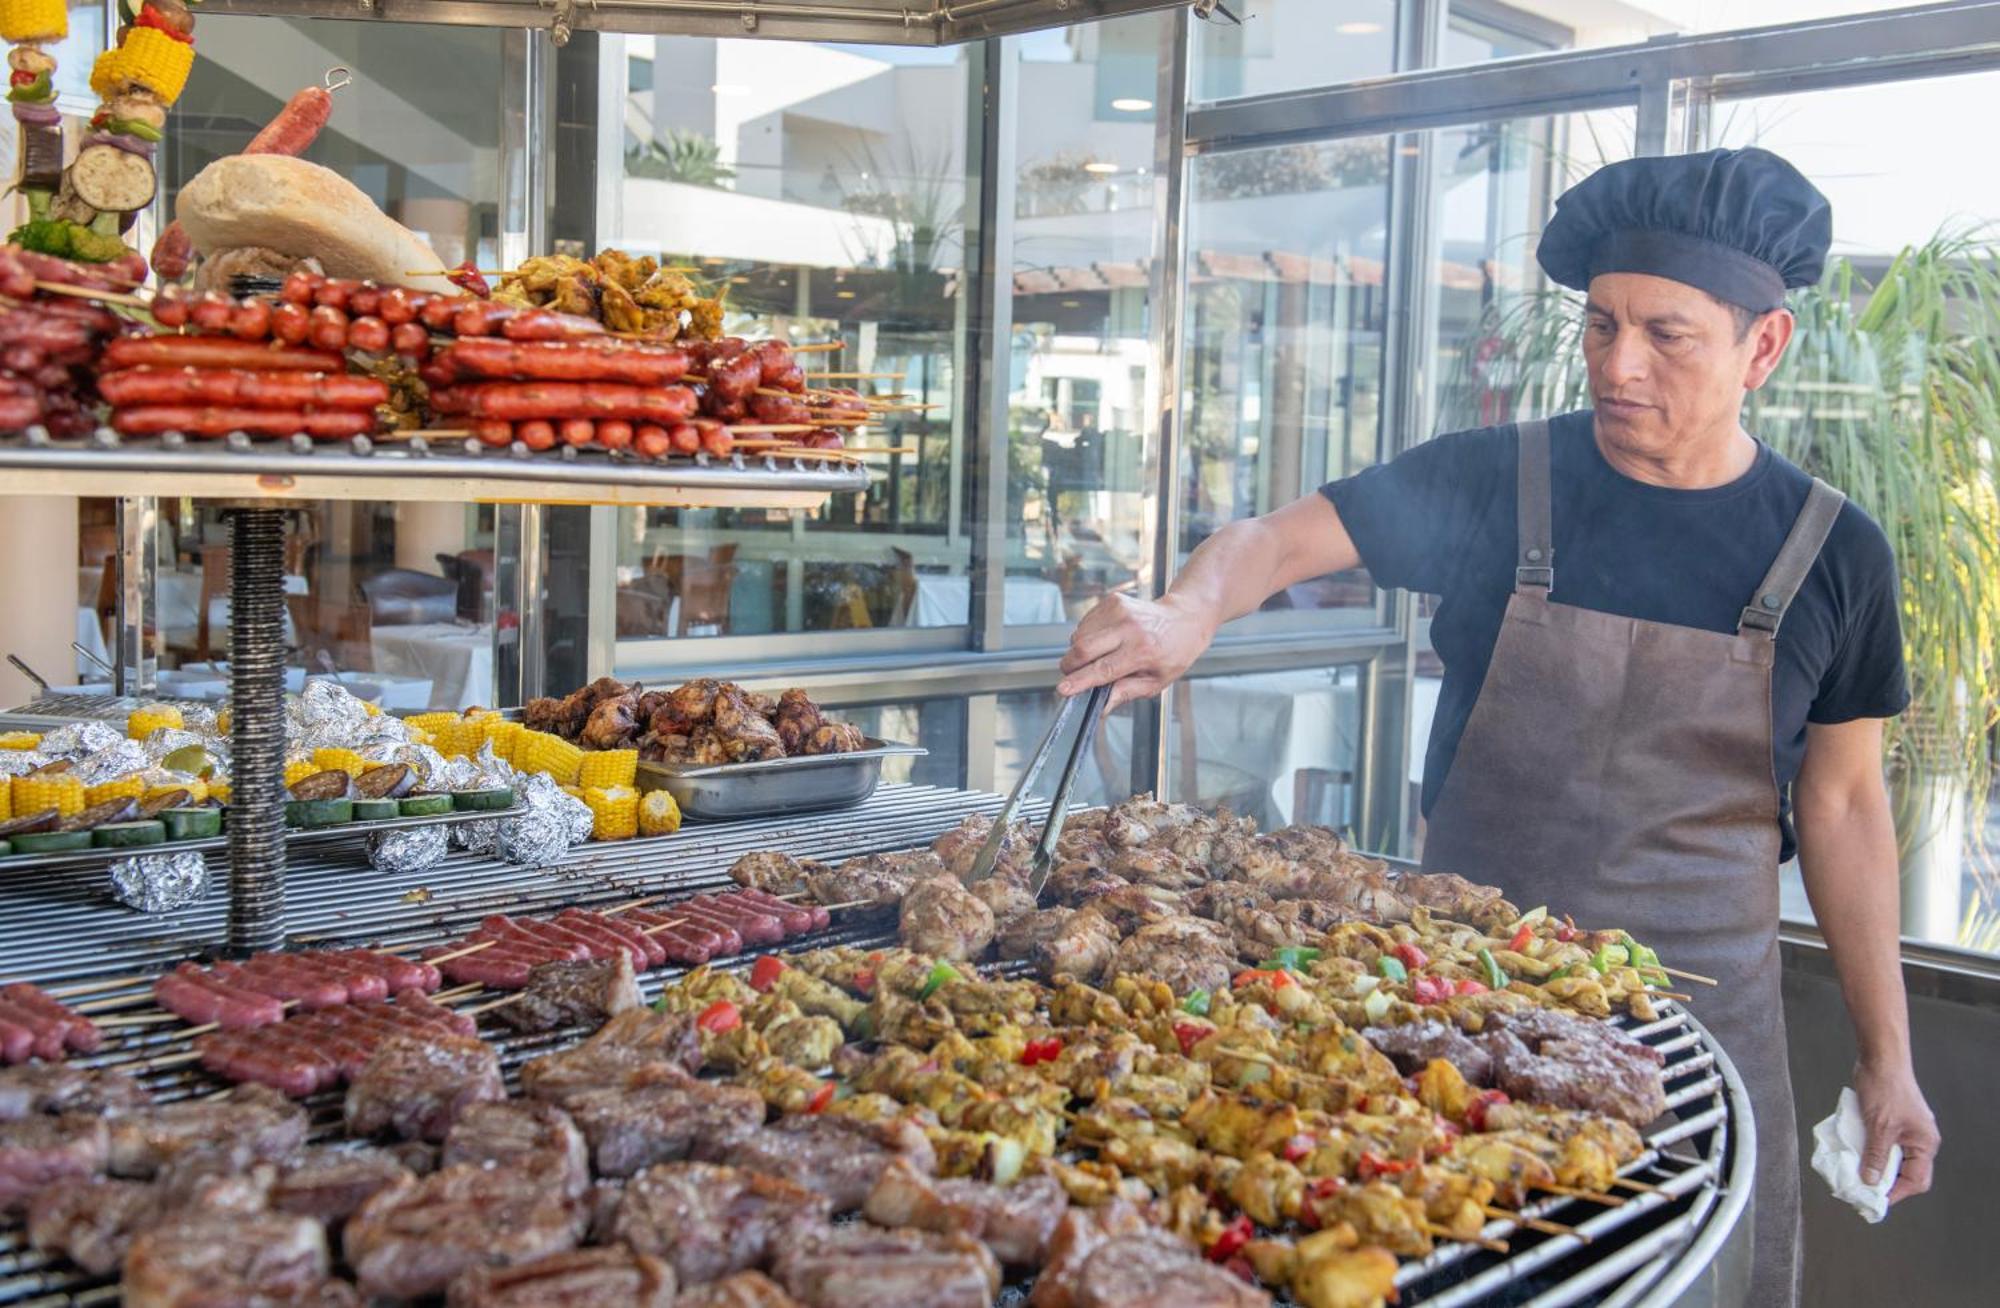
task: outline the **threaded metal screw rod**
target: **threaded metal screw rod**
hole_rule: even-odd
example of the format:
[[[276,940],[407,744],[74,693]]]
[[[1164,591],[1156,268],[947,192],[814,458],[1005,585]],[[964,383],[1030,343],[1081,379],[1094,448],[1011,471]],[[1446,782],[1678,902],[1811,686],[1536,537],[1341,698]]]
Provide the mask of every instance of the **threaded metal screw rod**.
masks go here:
[[[275,949],[283,945],[286,859],[283,778],[284,748],[283,538],[284,516],[281,510],[259,507],[232,511],[231,736],[233,758],[228,833],[230,880],[228,942],[232,950],[244,953]]]

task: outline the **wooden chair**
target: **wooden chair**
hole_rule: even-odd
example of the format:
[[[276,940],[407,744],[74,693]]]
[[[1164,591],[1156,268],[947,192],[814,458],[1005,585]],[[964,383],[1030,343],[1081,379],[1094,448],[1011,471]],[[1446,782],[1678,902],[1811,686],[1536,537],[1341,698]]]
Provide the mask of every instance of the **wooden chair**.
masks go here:
[[[96,566],[115,557],[119,549],[119,535],[115,525],[95,523],[82,525],[79,529],[79,566],[86,568]]]
[[[207,544],[199,547],[201,571],[196,611],[196,624],[192,641],[184,639],[169,642],[166,648],[180,666],[195,662],[210,662],[226,656],[226,632],[223,652],[218,653],[214,646],[211,613],[213,602],[229,596],[232,552],[229,545]]]
[[[738,569],[733,562],[722,563],[681,557],[675,590],[681,600],[676,636],[688,636],[691,627],[714,627],[714,634],[728,634],[732,586]]]
[[[899,547],[891,547],[890,551],[894,559],[894,575],[895,599],[890,622],[891,626],[908,626],[910,622],[918,587],[914,557],[912,553]]]
[[[285,598],[293,623],[303,666],[310,672],[320,671],[318,656],[323,652],[331,657],[336,668],[343,672],[373,671],[370,608],[365,604],[327,602],[315,595],[288,594]]]

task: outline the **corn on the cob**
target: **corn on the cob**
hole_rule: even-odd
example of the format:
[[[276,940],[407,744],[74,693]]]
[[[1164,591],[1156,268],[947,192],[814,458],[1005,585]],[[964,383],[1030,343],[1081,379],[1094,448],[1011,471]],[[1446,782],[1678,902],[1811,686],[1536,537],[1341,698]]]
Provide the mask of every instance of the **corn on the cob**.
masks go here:
[[[627,787],[583,788],[583,798],[593,814],[592,838],[598,840],[619,840],[633,837],[637,833],[639,798],[637,792]]]
[[[211,780],[206,782],[207,798],[224,805],[229,804],[232,793],[231,783],[226,780]]]
[[[381,716],[382,712],[381,708],[373,702],[363,701],[362,707],[366,716]]]
[[[86,806],[94,806],[114,800],[126,798],[141,799],[147,790],[147,783],[144,777],[136,773],[87,787],[85,793]]]
[[[179,40],[155,28],[133,26],[120,45],[99,55],[94,63],[90,83],[92,90],[104,99],[114,98],[127,84],[135,84],[152,92],[169,107],[181,96],[193,64],[194,50],[192,44]]]
[[[477,721],[481,722],[500,719],[503,715],[496,709],[475,707],[466,710],[463,715],[467,721]]]
[[[480,719],[480,725],[487,742],[491,743],[495,757],[511,762],[520,736],[524,729],[521,723],[495,718]]]
[[[130,739],[143,740],[154,731],[164,727],[184,728],[185,724],[182,712],[179,708],[169,705],[146,705],[134,710],[128,715],[127,734]]]
[[[313,751],[313,762],[319,771],[339,770],[357,776],[371,765],[353,750],[342,748],[320,748]]]
[[[0,38],[9,43],[62,40],[67,34],[67,0],[0,0]]]
[[[434,730],[435,748],[447,756],[475,755],[484,741],[484,734],[480,723],[460,720]]]
[[[458,713],[449,711],[433,711],[411,715],[403,719],[407,727],[422,729],[435,734],[444,728],[460,722],[461,718]]]
[[[217,712],[215,725],[217,733],[226,738],[230,734],[232,718],[230,710],[227,706]]]
[[[12,790],[11,783],[4,785],[0,785],[0,821],[6,821],[11,819],[13,815],[11,799]]]
[[[54,807],[64,817],[74,816],[86,806],[86,788],[80,778],[72,774],[61,773],[16,777],[12,781],[12,806],[15,813],[26,816]]]
[[[587,788],[631,787],[635,784],[638,753],[636,749],[587,751],[580,760],[578,778],[579,784]]]
[[[665,790],[655,790],[647,793],[641,797],[638,813],[638,825],[641,833],[648,836],[671,834],[681,828],[682,814],[672,794]]]
[[[296,758],[286,762],[284,774],[284,785],[288,788],[307,777],[324,770],[310,759]]]
[[[435,738],[432,733],[422,728],[407,728],[408,743],[422,745],[435,745]]]
[[[161,785],[148,788],[141,799],[145,801],[150,801],[173,791],[185,791],[187,795],[186,805],[200,805],[210,796],[210,788],[201,778],[190,778],[185,781],[174,785]]]
[[[0,732],[0,749],[9,750],[27,750],[36,748],[40,743],[42,738],[39,733],[24,731]]]
[[[552,734],[524,730],[518,738],[515,766],[527,771],[544,772],[560,784],[575,785],[579,783],[579,771],[585,753],[579,747]]]

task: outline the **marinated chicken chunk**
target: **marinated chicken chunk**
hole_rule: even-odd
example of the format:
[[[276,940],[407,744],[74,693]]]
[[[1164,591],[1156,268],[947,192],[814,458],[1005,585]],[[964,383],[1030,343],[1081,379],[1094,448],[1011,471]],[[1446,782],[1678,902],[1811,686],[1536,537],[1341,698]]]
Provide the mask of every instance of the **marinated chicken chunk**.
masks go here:
[[[956,877],[946,876],[927,879],[911,887],[903,897],[899,926],[901,937],[908,948],[946,960],[963,963],[980,957],[992,941],[995,931],[994,913],[987,903],[969,891]]]

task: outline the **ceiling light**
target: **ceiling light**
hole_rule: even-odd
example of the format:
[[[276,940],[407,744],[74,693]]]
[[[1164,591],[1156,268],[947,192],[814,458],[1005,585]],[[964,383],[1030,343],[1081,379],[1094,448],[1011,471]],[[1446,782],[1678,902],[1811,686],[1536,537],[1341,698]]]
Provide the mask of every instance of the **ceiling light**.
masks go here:
[[[849,290],[836,291],[836,298],[845,299],[851,299],[856,298],[856,292]]]
[[[1115,110],[1125,112],[1144,112],[1153,109],[1153,102],[1147,99],[1130,97],[1114,98],[1110,103],[1110,107]]]
[[[1383,30],[1383,24],[1369,21],[1350,21],[1337,24],[1334,29],[1338,34],[1356,36],[1377,34]]]
[[[1084,164],[1083,168],[1086,172],[1099,175],[1108,175],[1115,174],[1120,170],[1118,164],[1098,161]]]
[[[1081,301],[1073,299],[1066,299],[1060,302],[1061,307],[1070,308],[1081,308]]]
[[[717,96],[726,97],[741,97],[750,95],[750,88],[737,84],[718,84],[711,85],[711,92]]]

